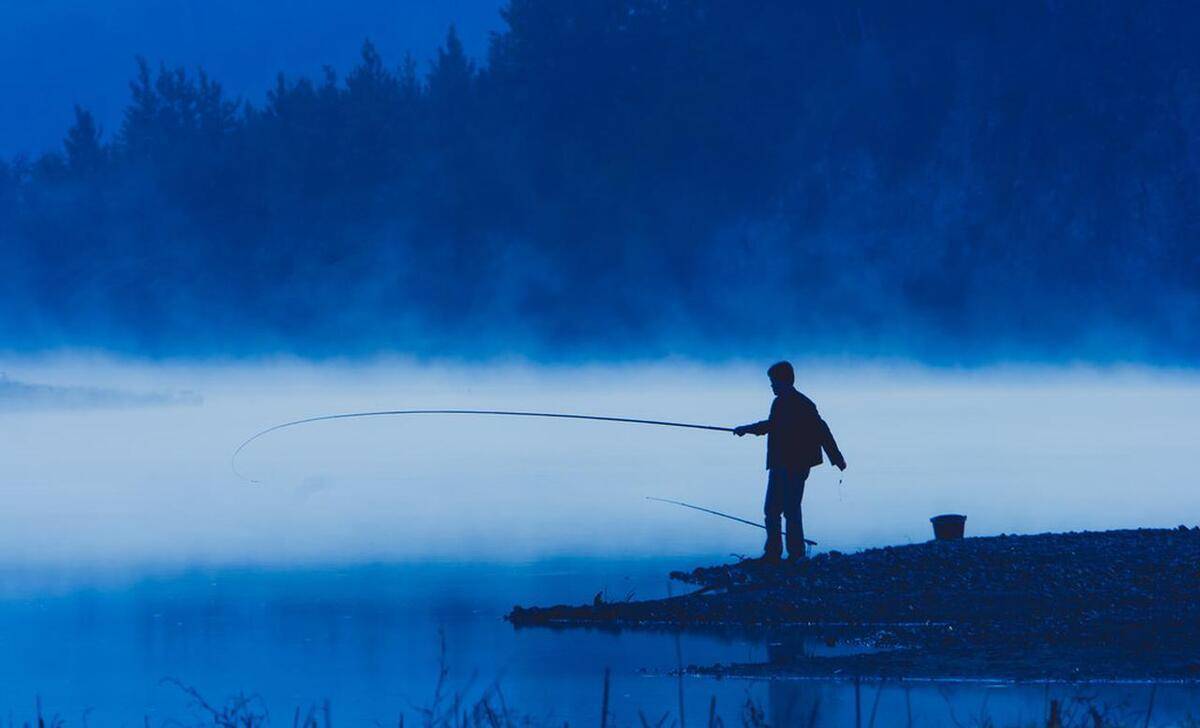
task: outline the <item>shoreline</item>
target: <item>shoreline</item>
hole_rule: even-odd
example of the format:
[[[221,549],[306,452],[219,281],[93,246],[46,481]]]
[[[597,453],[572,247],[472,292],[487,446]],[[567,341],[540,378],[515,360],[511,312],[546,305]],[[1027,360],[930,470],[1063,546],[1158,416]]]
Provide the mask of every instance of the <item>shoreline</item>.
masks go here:
[[[1002,681],[1200,682],[1200,527],[982,537],[869,549],[852,554],[824,553],[800,564],[767,565],[752,559],[670,573],[673,579],[697,587],[697,591],[664,599],[540,607],[515,607],[506,618],[517,627],[751,631],[770,637],[768,662],[686,667],[683,672],[700,676],[770,678],[976,679]],[[821,640],[830,646],[862,643],[868,648],[855,654],[809,654],[804,640]]]

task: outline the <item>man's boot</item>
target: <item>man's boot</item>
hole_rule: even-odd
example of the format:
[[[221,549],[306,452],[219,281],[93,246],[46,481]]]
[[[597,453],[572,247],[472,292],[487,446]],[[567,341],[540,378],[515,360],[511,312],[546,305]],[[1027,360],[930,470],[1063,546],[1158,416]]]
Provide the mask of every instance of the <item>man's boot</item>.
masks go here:
[[[768,563],[777,563],[781,561],[783,550],[783,538],[781,532],[773,530],[769,530],[763,553],[762,560]]]
[[[798,512],[787,519],[787,531],[786,538],[788,557],[789,562],[793,562],[801,561],[807,557],[807,545],[804,536],[804,531],[803,524]]]

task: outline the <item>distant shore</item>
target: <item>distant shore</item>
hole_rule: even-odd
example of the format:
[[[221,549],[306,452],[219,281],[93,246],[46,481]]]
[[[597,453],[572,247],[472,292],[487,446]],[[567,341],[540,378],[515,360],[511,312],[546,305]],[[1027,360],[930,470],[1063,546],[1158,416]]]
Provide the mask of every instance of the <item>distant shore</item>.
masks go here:
[[[795,677],[810,676],[1088,680],[1200,680],[1200,526],[1174,528],[990,537],[872,549],[853,554],[826,553],[798,565],[768,565],[751,560],[672,573],[672,578],[698,587],[698,592],[667,599],[573,606],[515,607],[507,618],[516,625],[760,629],[771,630],[769,658],[765,663],[687,667],[685,672],[717,676]],[[847,654],[807,655],[803,645],[812,639],[863,647]]]

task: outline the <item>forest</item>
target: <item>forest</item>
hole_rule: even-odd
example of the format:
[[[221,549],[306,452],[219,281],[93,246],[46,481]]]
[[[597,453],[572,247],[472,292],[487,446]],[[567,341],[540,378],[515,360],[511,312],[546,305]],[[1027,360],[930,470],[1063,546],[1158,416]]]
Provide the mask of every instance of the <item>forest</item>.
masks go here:
[[[25,351],[83,348],[150,356],[355,356],[388,353],[459,358],[519,356],[537,360],[687,356],[899,357],[952,365],[1004,361],[1194,363],[1200,346],[1200,11],[1186,1],[985,0],[973,3],[792,0],[510,0],[484,59],[469,58],[451,27],[434,59],[384,58],[367,39],[357,65],[312,78],[283,76],[259,99],[232,98],[204,70],[138,59],[120,128],[102,130],[89,110],[77,107],[60,149],[0,162],[0,350]]]

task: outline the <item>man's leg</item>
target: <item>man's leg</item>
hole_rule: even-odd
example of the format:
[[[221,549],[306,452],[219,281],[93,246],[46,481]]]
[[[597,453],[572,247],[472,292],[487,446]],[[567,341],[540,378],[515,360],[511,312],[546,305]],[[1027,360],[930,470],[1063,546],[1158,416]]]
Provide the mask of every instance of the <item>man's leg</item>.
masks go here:
[[[804,558],[806,554],[801,506],[806,480],[809,474],[809,468],[786,471],[786,488],[783,489],[785,494],[783,506],[783,514],[787,521],[787,549],[789,558],[794,559]]]
[[[781,518],[785,509],[785,493],[783,471],[775,470],[770,470],[764,507],[765,524],[767,532],[767,538],[764,547],[764,558],[773,559],[779,559],[782,555],[783,549],[782,526]]]

